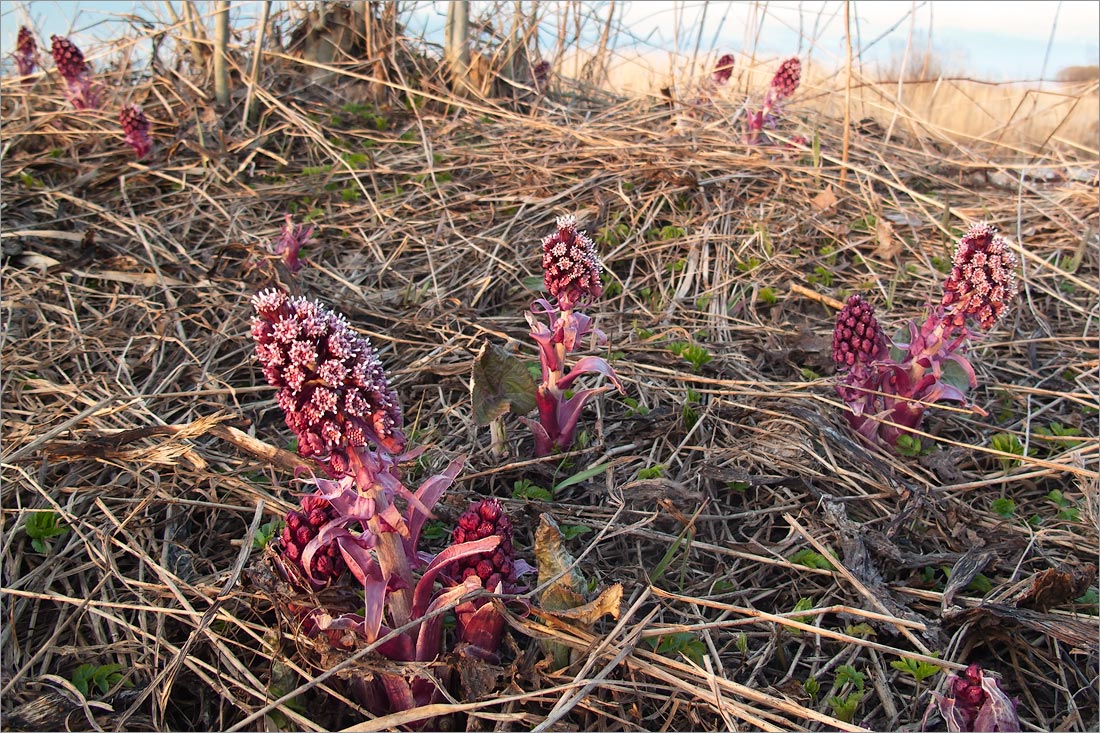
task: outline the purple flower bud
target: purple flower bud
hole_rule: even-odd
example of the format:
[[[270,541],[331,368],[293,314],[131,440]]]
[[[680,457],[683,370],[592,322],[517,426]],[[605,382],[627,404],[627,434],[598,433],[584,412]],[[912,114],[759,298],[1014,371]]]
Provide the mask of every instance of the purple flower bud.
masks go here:
[[[475,502],[460,516],[453,532],[453,542],[457,544],[482,539],[494,535],[501,536],[501,542],[492,553],[481,553],[462,558],[451,566],[447,572],[459,582],[472,575],[477,575],[485,588],[495,592],[500,587],[505,592],[512,592],[516,577],[513,544],[513,527],[499,500],[492,498]]]
[[[532,67],[532,73],[535,83],[536,88],[541,91],[545,89],[549,81],[551,66],[549,61],[541,60]]]
[[[37,42],[31,30],[25,26],[21,26],[17,36],[16,50],[14,55],[19,74],[24,77],[34,73],[36,64],[37,50]]]
[[[91,82],[91,72],[80,49],[66,38],[54,35],[51,38],[51,52],[58,72],[65,81],[68,97],[75,108],[79,110],[98,108],[98,91]]]
[[[311,243],[311,237],[315,228],[310,226],[294,224],[291,215],[287,214],[279,238],[272,242],[270,246],[273,253],[282,256],[289,270],[293,273],[297,273],[306,261],[300,258],[300,250],[305,245]]]
[[[884,358],[888,352],[884,334],[875,316],[873,307],[864,301],[860,294],[853,294],[849,299],[837,317],[834,329],[832,356],[839,371],[865,369],[871,362]]]
[[[152,142],[149,136],[150,124],[141,107],[132,104],[123,107],[120,111],[119,116],[120,124],[124,133],[126,143],[132,147],[139,159],[144,158],[152,150]]]
[[[602,289],[601,277],[602,269],[593,241],[585,233],[577,231],[575,218],[570,215],[557,218],[557,232],[544,238],[542,242],[543,253],[544,283],[550,295],[557,299],[561,311],[570,311],[580,302],[600,296]]]
[[[712,78],[715,84],[720,85],[724,85],[730,80],[735,64],[735,57],[731,54],[724,54],[718,59]]]
[[[986,223],[974,223],[961,239],[955,251],[952,270],[944,286],[944,294],[942,302],[954,326],[962,327],[967,316],[975,317],[982,329],[989,329],[1002,317],[1016,293],[1015,270],[1018,262],[1005,239],[997,234],[996,228]]]
[[[279,389],[277,400],[285,415],[287,424],[298,436],[298,452],[304,457],[314,457],[334,476],[344,475],[349,469],[348,450],[372,442],[388,453],[397,454],[405,449],[401,409],[376,353],[368,340],[355,334],[344,318],[314,301],[289,297],[281,291],[269,290],[257,294],[252,301],[257,313],[252,322],[252,335],[256,344],[256,354],[268,382]]]
[[[776,101],[783,100],[792,97],[800,83],[801,67],[801,62],[796,56],[784,61],[780,66],[773,78],[770,85],[770,91]]]
[[[347,569],[346,563],[335,541],[326,544],[312,557],[310,572],[306,573],[302,565],[302,554],[306,546],[318,533],[321,527],[340,515],[325,498],[314,496],[307,496],[302,498],[300,511],[292,511],[287,514],[278,547],[285,560],[293,564],[300,573],[300,578],[312,578],[314,585],[323,585],[339,579]]]
[[[944,719],[948,730],[954,733],[968,733],[972,731],[1020,731],[1021,727],[1016,708],[1016,703],[1006,695],[995,678],[985,674],[977,663],[969,665],[961,674],[953,674],[948,677],[946,695],[936,695],[935,703]]]

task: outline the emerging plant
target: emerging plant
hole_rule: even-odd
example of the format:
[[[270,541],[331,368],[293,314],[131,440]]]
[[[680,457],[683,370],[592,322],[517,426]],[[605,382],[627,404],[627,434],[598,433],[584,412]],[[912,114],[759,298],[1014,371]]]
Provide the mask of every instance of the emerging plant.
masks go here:
[[[30,84],[32,80],[28,78],[35,71],[37,58],[37,42],[31,30],[23,25],[18,31],[16,48],[14,55],[19,75],[23,77],[23,84]]]
[[[314,491],[301,500],[300,510],[288,512],[280,538],[273,546],[277,568],[284,579],[304,593],[355,581],[363,593],[361,609],[292,604],[307,635],[324,634],[332,646],[346,650],[378,642],[377,653],[394,661],[418,664],[415,672],[381,671],[352,680],[351,689],[360,702],[378,714],[409,709],[435,701],[446,682],[435,679],[429,666],[442,652],[444,610],[474,591],[513,592],[516,576],[529,568],[514,557],[510,523],[498,501],[481,502],[461,517],[452,545],[433,557],[417,550],[420,534],[431,515],[431,509],[458,475],[464,463],[460,458],[412,492],[403,485],[397,463],[417,457],[421,450],[406,451],[399,405],[370,342],[354,334],[344,318],[313,302],[268,289],[252,299],[257,314],[251,324],[257,355],[269,383],[279,388],[278,401],[299,440],[299,454],[316,459],[331,477],[309,479]],[[503,631],[504,619],[486,598],[477,598],[457,605],[461,639],[479,660],[496,659]]]
[[[836,390],[848,407],[845,416],[859,435],[868,441],[898,450],[899,438],[920,427],[926,408],[938,402],[950,402],[977,409],[967,403],[966,392],[977,386],[976,373],[964,354],[971,334],[966,325],[967,318],[975,319],[982,330],[990,329],[1005,312],[1015,294],[1016,259],[1005,241],[990,224],[974,223],[959,242],[941,302],[931,309],[921,326],[911,321],[902,334],[889,345],[870,305],[859,295],[852,295],[836,319],[833,341],[833,358],[840,374]]]
[[[50,547],[49,539],[66,534],[70,528],[63,523],[58,512],[47,510],[33,512],[28,515],[25,523],[24,530],[34,550],[41,554],[48,554]]]
[[[66,83],[67,96],[76,110],[93,109],[99,107],[99,88],[92,83],[91,72],[80,49],[68,39],[53,34],[51,38],[51,53],[58,71]]]
[[[746,108],[746,120],[744,127],[743,141],[747,144],[756,145],[767,141],[763,131],[774,128],[782,113],[782,103],[793,96],[799,85],[801,77],[801,62],[796,56],[782,62],[770,83],[762,107],[758,109]]]
[[[300,250],[304,245],[312,243],[312,237],[315,227],[311,225],[294,224],[291,214],[287,214],[279,237],[270,243],[270,248],[273,253],[283,258],[284,262],[291,273],[297,273],[308,260],[300,258]]]
[[[566,371],[566,356],[580,347],[586,336],[592,335],[595,344],[607,343],[605,335],[593,326],[591,317],[575,310],[577,306],[599,296],[602,292],[601,275],[602,269],[592,240],[576,228],[576,221],[571,215],[557,219],[557,232],[542,239],[542,260],[545,288],[557,302],[557,308],[545,299],[537,299],[527,315],[532,337],[538,343],[541,366],[541,381],[535,390],[539,421],[521,418],[534,432],[536,455],[545,456],[556,450],[567,450],[573,443],[580,411],[589,400],[611,388],[606,386],[579,390],[567,396],[579,376],[592,373],[605,375],[618,390],[625,393],[623,385],[608,362],[597,356],[584,356]],[[541,321],[540,316],[546,316],[548,324]]]
[[[1004,693],[996,679],[984,673],[980,666],[975,663],[970,665],[960,674],[952,674],[948,677],[946,693],[942,695],[935,692],[932,705],[937,709],[950,733],[967,733],[973,731],[1020,731],[1021,727],[1016,708],[1018,704]],[[926,712],[925,724],[928,716]]]
[[[548,87],[550,79],[551,65],[547,60],[540,60],[532,66],[532,76],[536,90],[540,92],[545,92]]]
[[[132,104],[123,107],[119,114],[119,121],[123,131],[126,143],[132,148],[139,159],[143,158],[151,152],[152,142],[149,135],[150,124],[141,107],[137,105]]]

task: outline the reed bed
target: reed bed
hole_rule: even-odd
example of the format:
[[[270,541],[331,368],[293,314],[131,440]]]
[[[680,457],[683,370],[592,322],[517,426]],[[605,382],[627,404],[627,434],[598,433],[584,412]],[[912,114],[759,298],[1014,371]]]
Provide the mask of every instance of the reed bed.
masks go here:
[[[1098,431],[1100,220],[1094,151],[1066,145],[1023,161],[1013,147],[1000,159],[956,141],[852,121],[792,102],[786,118],[817,144],[795,149],[739,144],[737,103],[721,99],[696,118],[647,99],[619,98],[559,75],[545,95],[523,90],[508,99],[450,92],[430,56],[396,35],[385,67],[310,61],[272,50],[253,84],[241,54],[230,58],[234,96],[218,110],[203,65],[182,63],[141,74],[120,67],[100,74],[109,96],[101,111],[72,112],[52,75],[3,82],[3,512],[3,713],[11,729],[216,730],[390,730],[431,714],[440,728],[476,730],[878,730],[916,727],[948,673],[975,661],[1001,676],[1027,730],[1095,731],[1100,715],[1097,686]],[[587,631],[534,614],[511,616],[510,648],[478,698],[446,700],[430,709],[376,719],[347,698],[344,679],[371,659],[325,652],[280,621],[252,542],[260,527],[296,504],[296,459],[279,409],[252,360],[250,295],[275,284],[335,306],[380,350],[428,468],[468,455],[467,468],[437,514],[447,526],[475,495],[500,496],[512,514],[522,554],[543,512],[574,528],[570,548],[595,585],[623,584],[622,615]],[[836,309],[849,292],[870,292],[888,324],[919,315],[940,287],[954,241],[971,220],[996,223],[1017,246],[1022,262],[1020,303],[975,349],[983,415],[935,409],[917,457],[876,453],[851,437],[832,388],[830,341]],[[535,359],[522,314],[536,295],[540,239],[567,213],[593,234],[610,277],[606,295],[592,308],[629,399],[609,394],[585,414],[586,434],[568,455],[533,461],[530,434],[517,422],[507,423],[507,457],[493,453],[489,431],[473,422],[469,382],[474,356],[489,342]],[[289,213],[318,227],[306,267],[293,276],[265,249]],[[144,104],[157,149],[140,163],[122,143],[113,111],[121,99]],[[119,665],[112,685],[81,695],[70,681],[79,665]],[[596,465],[602,470],[542,501],[512,497],[518,481],[549,488]],[[42,553],[29,542],[27,520],[54,511],[63,529]],[[576,649],[572,665],[554,672],[545,664],[540,638]],[[891,663],[908,659],[944,670],[921,685]],[[847,669],[863,674],[862,696],[848,714],[840,705],[856,691]],[[706,357],[694,364],[675,354],[675,343],[693,343]],[[252,122],[241,111],[248,97],[260,111]]]

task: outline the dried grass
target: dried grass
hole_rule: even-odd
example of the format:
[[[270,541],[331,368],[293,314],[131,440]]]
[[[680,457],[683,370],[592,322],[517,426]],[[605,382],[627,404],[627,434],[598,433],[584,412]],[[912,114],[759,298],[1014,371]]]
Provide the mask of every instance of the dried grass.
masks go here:
[[[159,147],[149,164],[132,162],[109,112],[72,113],[50,77],[29,88],[4,80],[3,227],[3,710],[13,728],[257,730],[277,712],[296,730],[387,730],[429,712],[458,727],[537,730],[894,729],[918,722],[941,675],[919,690],[889,663],[938,655],[945,670],[976,662],[1002,675],[1028,729],[1094,730],[1098,723],[1096,608],[1062,596],[1028,609],[1028,589],[1049,568],[1064,569],[1095,590],[1098,543],[1097,333],[1100,242],[1095,159],[1072,148],[1042,165],[994,163],[953,142],[859,128],[852,136],[846,188],[838,189],[841,125],[792,103],[787,114],[820,139],[823,154],[739,147],[729,128],[739,109],[718,100],[715,119],[674,126],[666,110],[589,93],[567,83],[523,112],[486,100],[456,99],[424,78],[394,76],[371,114],[386,118],[387,129],[332,100],[361,87],[356,66],[340,67],[325,90],[308,85],[295,61],[284,56],[253,91],[262,116],[254,128],[206,106],[203,82],[176,68],[112,92],[144,103]],[[515,516],[518,548],[529,548],[540,511],[592,531],[571,543],[586,575],[627,588],[623,615],[591,632],[513,616],[513,645],[501,688],[479,700],[449,701],[426,711],[375,720],[344,698],[341,672],[324,672],[319,652],[283,625],[248,571],[253,534],[296,501],[288,431],[251,358],[249,296],[277,281],[339,308],[378,347],[404,403],[411,434],[434,464],[468,454],[468,470],[439,512],[449,522],[474,494],[502,496]],[[941,265],[960,229],[975,218],[996,222],[1017,243],[1023,259],[1020,307],[975,349],[985,416],[936,409],[920,438],[937,450],[920,459],[875,454],[851,439],[831,387],[828,345],[836,300],[855,290],[870,291],[891,323],[919,314],[942,280]],[[565,460],[530,461],[531,440],[519,424],[509,424],[509,459],[499,460],[472,419],[468,383],[473,356],[484,342],[511,343],[533,360],[522,315],[534,295],[522,282],[539,271],[537,242],[567,212],[596,235],[616,290],[593,308],[636,409],[611,396],[586,413],[587,439]],[[318,217],[310,265],[292,280],[262,253],[291,208]],[[828,701],[840,664],[865,672],[868,684],[853,725],[836,719]],[[83,699],[68,680],[80,663],[120,664],[129,686]],[[520,478],[546,487],[598,463],[607,468],[546,504],[508,499]],[[44,555],[33,550],[23,529],[30,513],[54,510],[68,529]],[[542,665],[538,637],[576,648],[576,663],[556,673]],[[692,655],[656,653],[654,639],[683,631],[700,644]],[[698,370],[669,352],[670,341],[697,342],[712,358]],[[1022,458],[992,448],[992,437],[1008,434],[1032,451]],[[1081,430],[1076,444],[1038,431],[1053,422]],[[276,700],[268,691],[276,672],[295,681]],[[1076,520],[1045,498],[1055,489],[1078,511]],[[802,550],[817,551],[832,567],[797,562]],[[992,511],[998,497],[1016,502],[1011,520]],[[881,238],[868,217],[896,222]],[[639,469],[659,465],[660,477],[638,478]],[[838,200],[821,208],[830,185]],[[800,683],[821,683],[813,698]]]

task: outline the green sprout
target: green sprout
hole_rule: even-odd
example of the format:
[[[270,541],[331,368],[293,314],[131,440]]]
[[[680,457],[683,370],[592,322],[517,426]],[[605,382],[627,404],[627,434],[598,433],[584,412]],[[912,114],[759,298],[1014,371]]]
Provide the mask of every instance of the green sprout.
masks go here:
[[[122,680],[122,670],[126,668],[121,664],[114,663],[103,665],[96,665],[88,663],[81,665],[74,670],[72,678],[73,685],[87,698],[93,687],[97,688],[101,694],[105,694]],[[123,687],[132,687],[133,683],[128,680],[123,682]]]
[[[37,511],[29,514],[25,522],[24,530],[34,550],[41,554],[47,554],[50,548],[48,539],[65,534],[69,531],[68,526],[62,524],[58,513],[53,511]]]

